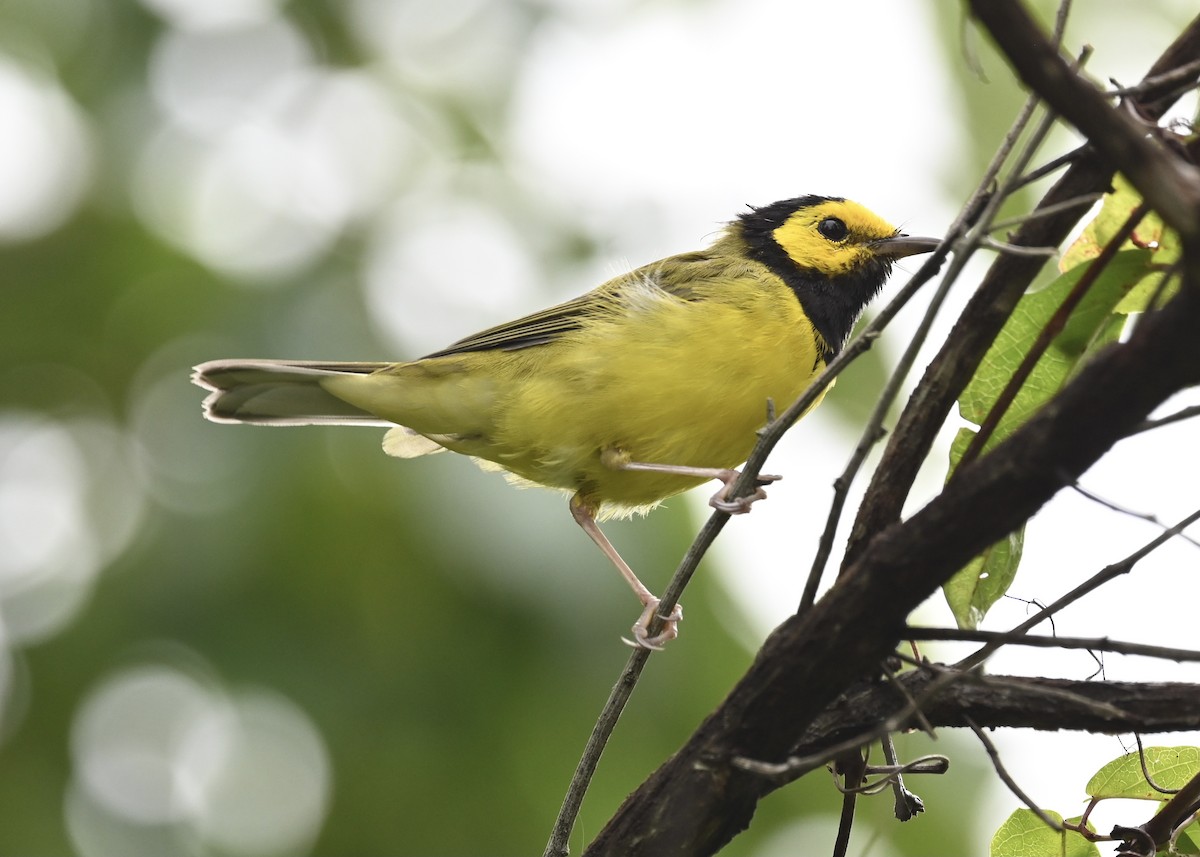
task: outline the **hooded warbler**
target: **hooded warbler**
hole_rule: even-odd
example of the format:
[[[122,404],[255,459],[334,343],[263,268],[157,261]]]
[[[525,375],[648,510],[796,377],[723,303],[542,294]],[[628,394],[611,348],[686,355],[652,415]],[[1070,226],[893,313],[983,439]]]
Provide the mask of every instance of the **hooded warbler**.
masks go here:
[[[472,456],[486,468],[504,470],[513,481],[569,491],[572,516],[625,577],[645,608],[632,630],[638,645],[656,649],[673,637],[682,614],[678,605],[656,636],[647,630],[658,603],[601,532],[596,521],[651,508],[666,498],[715,478],[725,483],[710,504],[729,513],[745,512],[764,492],[731,503],[725,496],[768,417],[769,403],[787,408],[843,346],[865,305],[879,292],[896,259],[933,250],[936,239],[908,237],[862,206],[846,199],[809,195],[750,209],[731,222],[708,249],[671,256],[617,277],[578,298],[475,334],[416,361],[396,363],[253,360],[217,360],[197,366],[192,380],[210,392],[204,403],[205,417],[216,422],[285,425],[325,424],[390,426],[382,445],[391,456],[410,457],[448,450]]]

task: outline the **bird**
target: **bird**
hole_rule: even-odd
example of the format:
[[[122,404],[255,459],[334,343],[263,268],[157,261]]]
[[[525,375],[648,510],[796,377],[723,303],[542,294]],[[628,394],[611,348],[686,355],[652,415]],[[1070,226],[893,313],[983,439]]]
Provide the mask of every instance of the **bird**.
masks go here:
[[[762,475],[750,496],[732,499],[728,493],[775,407],[792,404],[846,343],[865,306],[880,292],[897,259],[934,250],[938,240],[906,235],[858,203],[840,197],[807,195],[745,209],[704,249],[670,256],[615,277],[577,298],[466,337],[441,350],[408,362],[338,362],[224,358],[196,365],[192,381],[206,390],[204,417],[220,424],[386,426],[384,452],[407,459],[448,450],[472,457],[486,469],[502,470],[517,485],[537,485],[566,492],[572,517],[624,577],[643,605],[630,644],[655,650],[676,637],[683,609],[677,604],[654,635],[649,630],[660,600],[643,584],[600,529],[599,521],[647,511],[668,498],[715,478],[723,483],[709,504],[727,514],[745,513],[778,476]]]

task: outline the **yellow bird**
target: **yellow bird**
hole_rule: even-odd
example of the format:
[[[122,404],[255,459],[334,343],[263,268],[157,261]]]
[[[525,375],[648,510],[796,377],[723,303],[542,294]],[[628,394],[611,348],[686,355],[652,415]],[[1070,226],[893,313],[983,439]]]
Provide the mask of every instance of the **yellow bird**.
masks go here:
[[[567,491],[574,519],[620,571],[645,607],[632,631],[637,645],[655,649],[676,636],[682,612],[678,605],[656,636],[647,631],[659,600],[643,585],[600,530],[596,521],[650,509],[667,498],[714,478],[725,484],[709,502],[727,513],[745,512],[765,491],[731,502],[725,497],[769,413],[769,402],[781,410],[793,403],[844,344],[866,304],[879,292],[896,259],[933,250],[937,240],[906,236],[861,205],[838,197],[804,196],[749,210],[730,223],[708,249],[668,257],[613,279],[578,298],[471,336],[418,360],[396,364],[260,360],[217,360],[195,367],[194,382],[210,391],[203,412],[212,421],[272,425],[344,424],[393,426],[382,442],[387,454],[409,458],[447,449],[474,457],[484,468],[504,470],[512,480]]]

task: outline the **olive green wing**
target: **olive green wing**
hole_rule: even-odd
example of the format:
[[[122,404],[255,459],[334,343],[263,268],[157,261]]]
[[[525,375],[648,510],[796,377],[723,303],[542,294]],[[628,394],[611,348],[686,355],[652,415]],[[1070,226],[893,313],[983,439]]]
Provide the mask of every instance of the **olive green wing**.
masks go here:
[[[624,303],[624,296],[630,288],[656,288],[684,299],[695,298],[694,286],[697,282],[719,277],[726,273],[724,264],[704,251],[671,257],[642,267],[611,280],[582,296],[519,319],[492,327],[456,342],[446,348],[428,355],[424,359],[491,350],[516,350],[548,344],[581,327],[585,318]]]
[[[547,344],[567,333],[578,329],[589,308],[595,306],[602,298],[597,294],[609,284],[598,289],[564,303],[521,318],[492,327],[458,341],[443,349],[427,355],[423,359],[436,358],[466,353],[493,350],[515,350]]]

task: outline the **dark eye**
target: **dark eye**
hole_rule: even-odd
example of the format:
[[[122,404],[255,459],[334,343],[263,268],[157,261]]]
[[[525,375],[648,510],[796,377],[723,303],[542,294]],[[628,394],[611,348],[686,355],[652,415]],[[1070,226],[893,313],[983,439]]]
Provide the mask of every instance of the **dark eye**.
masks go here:
[[[848,235],[848,229],[843,221],[834,217],[828,217],[819,222],[817,229],[820,234],[827,239],[834,242],[840,242],[846,239]]]

